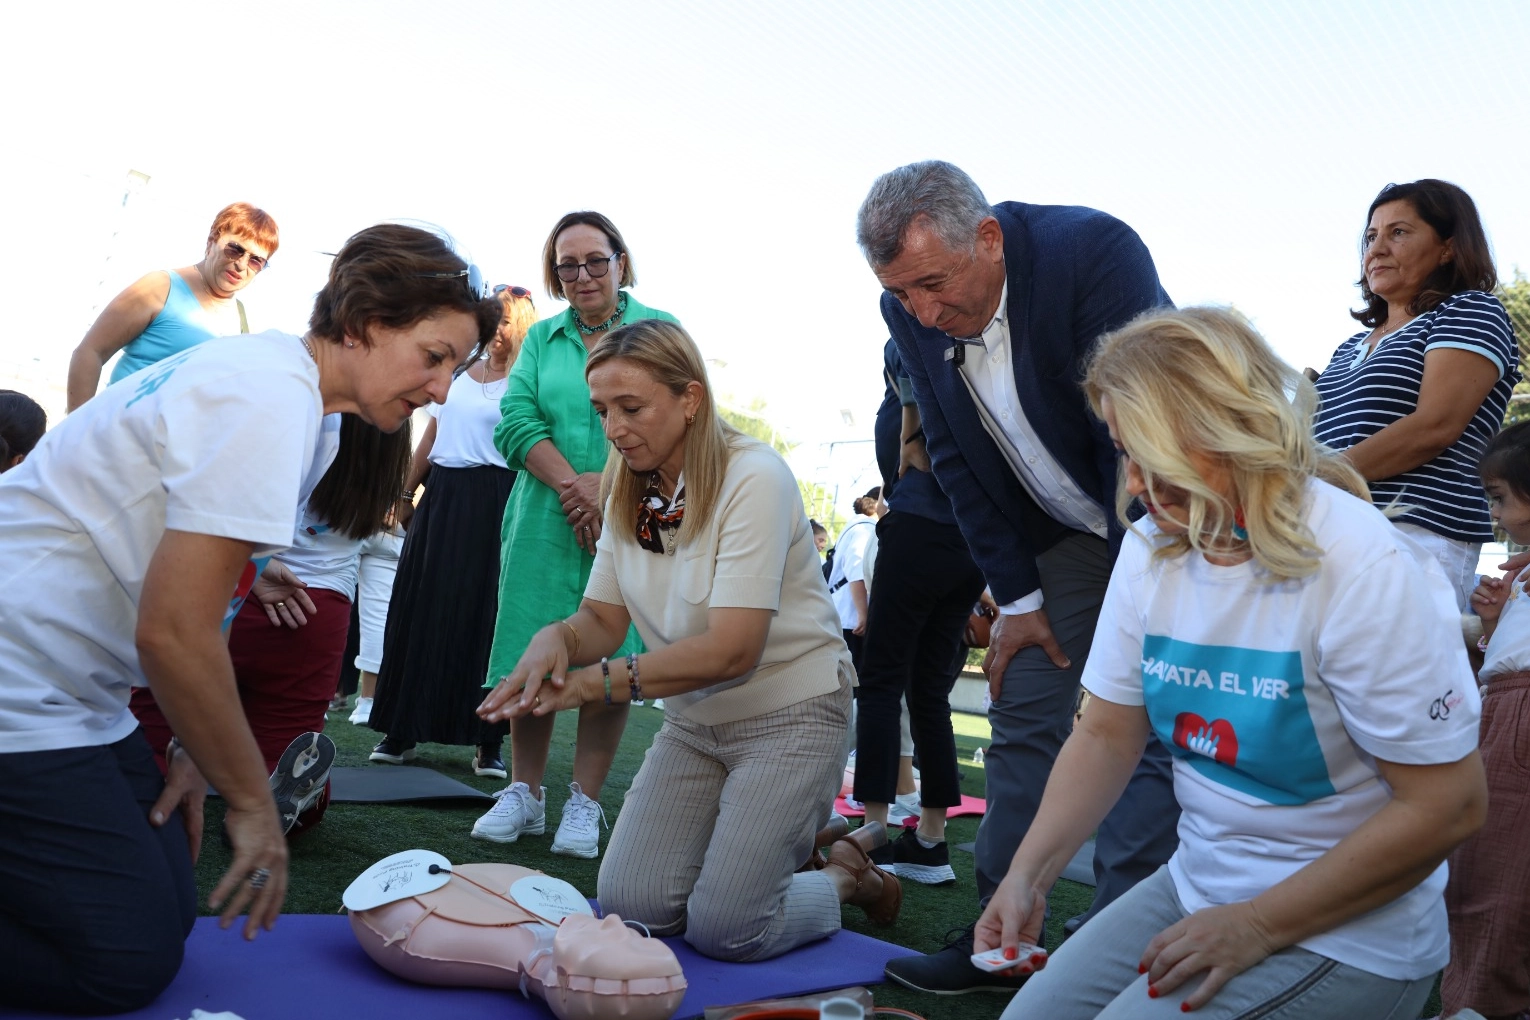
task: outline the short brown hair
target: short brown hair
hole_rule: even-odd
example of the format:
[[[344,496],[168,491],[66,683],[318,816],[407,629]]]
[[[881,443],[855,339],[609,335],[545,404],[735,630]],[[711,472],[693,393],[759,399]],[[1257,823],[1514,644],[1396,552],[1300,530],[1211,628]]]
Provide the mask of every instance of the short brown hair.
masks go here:
[[[636,282],[635,271],[631,255],[620,232],[606,216],[596,211],[576,211],[565,214],[555,225],[549,234],[544,245],[543,255],[544,281],[549,296],[555,299],[565,300],[563,284],[556,274],[556,239],[565,230],[574,225],[587,225],[599,230],[605,235],[612,249],[612,253],[625,255],[622,275],[619,281],[619,288],[632,287]]]
[[[375,325],[402,330],[440,311],[463,311],[477,316],[480,346],[488,342],[497,330],[502,307],[498,300],[472,294],[467,282],[468,265],[441,235],[415,227],[398,224],[380,224],[353,234],[333,260],[327,282],[316,297],[308,327],[314,336],[338,343],[349,336],[370,347],[369,328]]]
[[[1451,260],[1437,267],[1428,277],[1406,311],[1414,316],[1429,311],[1454,294],[1477,289],[1490,293],[1496,288],[1498,280],[1494,262],[1477,209],[1469,194],[1457,185],[1439,179],[1423,179],[1405,184],[1387,184],[1378,194],[1368,209],[1362,235],[1362,261],[1364,249],[1363,239],[1375,211],[1380,205],[1403,200],[1436,232],[1440,239],[1451,243]],[[1366,308],[1350,312],[1351,316],[1366,326],[1375,327],[1384,323],[1388,316],[1388,302],[1371,292],[1363,273],[1358,283]]]
[[[215,218],[209,231],[208,244],[214,243],[222,234],[229,233],[254,241],[266,249],[268,257],[274,256],[279,246],[279,234],[276,221],[265,211],[248,203],[237,202],[224,207]]]

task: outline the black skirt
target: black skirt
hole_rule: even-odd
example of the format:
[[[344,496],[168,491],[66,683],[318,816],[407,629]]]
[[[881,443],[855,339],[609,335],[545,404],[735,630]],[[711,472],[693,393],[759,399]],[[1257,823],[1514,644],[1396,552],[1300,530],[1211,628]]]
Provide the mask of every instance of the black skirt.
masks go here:
[[[447,468],[433,465],[424,494],[407,531],[390,600],[381,666],[369,726],[398,740],[466,745],[500,741],[508,731],[508,722],[485,724],[474,712],[487,693],[484,688],[496,619],[502,520],[515,473],[500,467]]]

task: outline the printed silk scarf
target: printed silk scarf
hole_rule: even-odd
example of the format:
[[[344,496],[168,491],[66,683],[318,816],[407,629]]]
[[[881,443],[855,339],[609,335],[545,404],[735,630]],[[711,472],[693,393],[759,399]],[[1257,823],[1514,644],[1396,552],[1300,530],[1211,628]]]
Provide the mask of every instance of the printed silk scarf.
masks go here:
[[[667,501],[660,491],[658,474],[654,473],[650,479],[650,483],[640,500],[636,524],[636,537],[639,545],[648,550],[663,555],[666,551],[660,531],[671,531],[679,527],[683,519],[685,504],[683,480],[678,485],[673,499]]]

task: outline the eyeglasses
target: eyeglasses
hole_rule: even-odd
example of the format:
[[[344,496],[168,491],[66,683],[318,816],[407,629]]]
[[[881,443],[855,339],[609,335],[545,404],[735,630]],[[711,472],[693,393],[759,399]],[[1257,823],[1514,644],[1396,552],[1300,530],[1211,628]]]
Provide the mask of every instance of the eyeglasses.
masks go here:
[[[577,280],[581,269],[585,269],[591,279],[603,278],[608,274],[611,263],[620,256],[622,252],[615,252],[611,256],[591,258],[586,263],[563,263],[556,266],[555,270],[559,279],[565,282],[573,282]]]
[[[226,257],[235,264],[247,259],[249,268],[255,273],[261,272],[267,266],[268,258],[259,256],[252,253],[236,241],[229,241],[224,244],[222,250]]]
[[[493,286],[492,295],[497,296],[507,290],[514,298],[521,298],[530,299],[531,293],[528,289],[518,286],[503,284]]]
[[[447,279],[464,278],[470,297],[474,300],[479,300],[489,296],[488,286],[477,264],[469,264],[466,268],[456,271],[418,274],[418,278],[431,279]]]

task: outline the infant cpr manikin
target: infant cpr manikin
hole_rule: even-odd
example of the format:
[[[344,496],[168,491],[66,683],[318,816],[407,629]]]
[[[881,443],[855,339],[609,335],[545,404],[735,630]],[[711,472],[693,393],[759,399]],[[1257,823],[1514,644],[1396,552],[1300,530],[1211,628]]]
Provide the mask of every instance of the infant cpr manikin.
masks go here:
[[[677,958],[661,940],[645,937],[613,914],[597,920],[572,885],[521,866],[491,863],[453,865],[430,851],[407,851],[379,862],[357,879],[344,895],[354,933],[369,956],[386,970],[419,983],[513,989],[543,998],[558,1020],[580,1020],[617,1017],[635,1020],[667,1020],[679,1007],[687,986]]]

